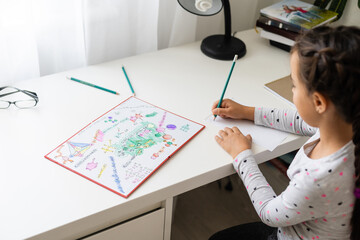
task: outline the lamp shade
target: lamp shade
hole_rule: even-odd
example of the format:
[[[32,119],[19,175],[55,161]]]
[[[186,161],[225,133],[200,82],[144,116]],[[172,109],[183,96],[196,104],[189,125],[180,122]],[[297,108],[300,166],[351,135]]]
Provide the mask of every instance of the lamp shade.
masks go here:
[[[193,14],[201,16],[209,16],[214,15],[220,12],[223,6],[222,1],[220,0],[178,0],[178,2],[184,9]]]
[[[178,0],[178,3],[186,10],[191,13],[201,16],[209,16],[214,15],[218,13],[224,8],[225,26],[225,34],[216,35],[212,35],[205,38],[202,42],[200,47],[202,52],[209,57],[216,59],[223,60],[232,60],[236,54],[239,58],[243,57],[246,53],[246,47],[244,43],[239,39],[231,36],[231,16],[230,5],[229,0]]]

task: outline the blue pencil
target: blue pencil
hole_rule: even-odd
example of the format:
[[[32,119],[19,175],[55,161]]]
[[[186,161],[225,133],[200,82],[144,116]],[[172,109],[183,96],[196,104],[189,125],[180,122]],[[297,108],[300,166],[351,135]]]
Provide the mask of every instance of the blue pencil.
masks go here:
[[[122,70],[123,70],[125,76],[131,90],[133,94],[134,97],[135,95],[135,93],[130,81],[125,70],[124,66],[122,66]]]
[[[230,78],[232,74],[233,69],[235,65],[236,61],[238,57],[238,55],[235,55],[233,61],[230,71],[230,72],[227,79],[226,83],[221,96],[219,102],[217,106],[217,108],[220,108],[222,103],[223,98],[227,88]],[[214,115],[214,120],[216,119],[217,115]]]
[[[93,87],[101,90],[106,91],[110,93],[112,93],[118,95],[119,95],[119,93],[115,91],[101,87],[97,85],[87,82],[71,77],[65,77],[68,79],[79,83]]]

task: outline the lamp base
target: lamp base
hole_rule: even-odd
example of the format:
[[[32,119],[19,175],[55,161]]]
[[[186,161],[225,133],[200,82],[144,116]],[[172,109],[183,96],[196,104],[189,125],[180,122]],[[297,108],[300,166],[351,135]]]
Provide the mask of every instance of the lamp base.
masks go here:
[[[244,43],[244,42],[239,39],[234,37],[230,37],[229,39],[226,39],[225,35],[213,35],[204,39],[201,44],[201,51],[206,55],[209,57],[216,59],[223,60],[233,60],[235,55],[237,54],[239,58],[243,57],[246,53],[246,47]]]

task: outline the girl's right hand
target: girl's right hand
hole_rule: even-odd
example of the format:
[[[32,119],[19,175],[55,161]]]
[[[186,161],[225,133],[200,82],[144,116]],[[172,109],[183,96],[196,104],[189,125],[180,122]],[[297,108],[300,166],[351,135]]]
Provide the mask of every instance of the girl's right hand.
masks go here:
[[[212,107],[212,113],[219,116],[223,118],[241,119],[245,119],[254,121],[254,112],[255,108],[242,105],[229,99],[223,99],[222,103],[221,104],[221,108],[217,108],[217,106],[219,102],[219,100],[214,103]]]

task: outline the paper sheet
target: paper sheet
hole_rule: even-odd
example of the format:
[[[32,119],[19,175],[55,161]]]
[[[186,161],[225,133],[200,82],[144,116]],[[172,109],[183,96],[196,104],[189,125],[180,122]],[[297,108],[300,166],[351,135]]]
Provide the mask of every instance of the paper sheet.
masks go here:
[[[204,126],[162,109],[136,98],[132,97],[125,101],[101,116],[55,149],[47,155],[45,157],[54,162],[126,198],[171,156],[175,152],[191,139],[195,135],[204,128]]]
[[[244,120],[224,119],[218,116],[215,120],[213,115],[209,115],[205,120],[207,122],[215,125],[222,129],[226,127],[230,128],[235,126],[238,127],[241,132],[245,135],[250,134],[254,143],[263,147],[269,150],[272,151],[290,134],[288,133],[273,129],[262,126],[255,125],[252,121]]]

